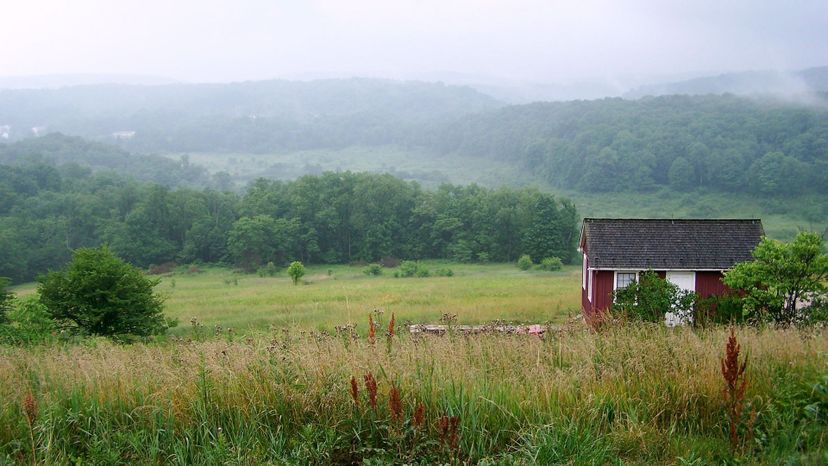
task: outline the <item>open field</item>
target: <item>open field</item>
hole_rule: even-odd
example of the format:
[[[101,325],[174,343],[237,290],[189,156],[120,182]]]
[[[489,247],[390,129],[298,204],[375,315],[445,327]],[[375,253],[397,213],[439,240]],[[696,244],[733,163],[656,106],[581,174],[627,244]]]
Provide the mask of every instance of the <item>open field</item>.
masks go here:
[[[516,167],[512,164],[495,160],[456,154],[449,156],[391,146],[367,147],[356,146],[343,149],[315,150],[266,154],[244,153],[187,153],[190,163],[204,166],[211,173],[228,172],[240,186],[259,177],[274,179],[291,180],[307,174],[316,174],[326,171],[343,171],[389,173],[400,178],[416,181],[427,187],[436,187],[443,183],[467,184],[476,183],[488,186],[511,185],[520,185],[520,180],[524,178]],[[177,161],[182,157],[181,153],[170,153],[164,155]]]
[[[383,335],[374,346],[363,337],[276,332],[256,338],[122,345],[94,339],[81,345],[26,348],[0,347],[0,463],[85,464],[571,464],[584,465],[623,464],[826,464],[828,460],[828,377],[828,333],[785,330],[738,329],[738,338],[748,358],[746,404],[734,452],[730,446],[720,363],[727,335],[726,329],[693,330],[646,326],[613,327],[597,334],[577,325],[541,339],[531,336],[428,337],[420,340],[398,335],[388,346]],[[377,380],[376,406],[363,379],[369,372]],[[352,376],[358,403],[350,398]],[[393,390],[399,389],[398,403],[390,402]]]
[[[561,322],[580,312],[580,266],[568,266],[559,272],[521,271],[513,264],[468,265],[433,261],[424,261],[431,270],[448,267],[454,272],[454,277],[392,278],[393,269],[385,269],[382,276],[370,277],[362,272],[365,267],[340,265],[332,266],[309,266],[303,284],[294,286],[283,271],[278,277],[261,277],[251,274],[240,274],[224,268],[205,268],[199,273],[177,272],[160,277],[162,282],[156,289],[167,297],[165,314],[180,320],[179,327],[172,329],[173,335],[191,332],[190,320],[194,317],[209,329],[217,325],[240,332],[265,329],[271,326],[332,330],[337,325],[354,323],[364,330],[368,314],[375,309],[383,310],[388,318],[394,312],[398,322],[437,323],[443,313],[457,314],[457,323],[470,324],[485,323],[500,319],[516,322]],[[14,288],[18,294],[32,293],[34,286],[30,284]]]
[[[180,327],[172,333],[189,332],[190,320],[195,317],[208,328],[216,325],[237,330],[265,329],[270,326],[312,328],[332,330],[336,325],[354,323],[364,329],[368,314],[375,309],[383,310],[388,317],[393,312],[399,322],[437,322],[443,313],[457,314],[458,323],[484,323],[499,319],[522,322],[560,322],[579,312],[580,267],[568,267],[559,272],[520,271],[513,264],[469,265],[449,264],[427,261],[429,268],[451,267],[454,277],[393,278],[391,269],[386,269],[381,277],[369,277],[362,272],[364,267],[334,266],[310,266],[303,280],[305,284],[293,285],[286,274],[270,277],[234,273],[226,269],[211,268],[197,274],[179,273],[163,277],[158,290],[167,295],[166,315],[180,319]]]

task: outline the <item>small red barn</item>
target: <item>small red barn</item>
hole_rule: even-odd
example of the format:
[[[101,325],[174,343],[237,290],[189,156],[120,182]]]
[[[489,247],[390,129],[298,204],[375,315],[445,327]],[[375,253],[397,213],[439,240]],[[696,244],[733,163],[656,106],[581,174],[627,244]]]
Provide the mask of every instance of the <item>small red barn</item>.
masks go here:
[[[680,219],[617,219],[585,218],[580,233],[579,251],[583,254],[582,289],[582,309],[587,315],[610,308],[613,291],[636,280],[641,272],[651,270],[685,290],[694,291],[702,297],[721,294],[727,289],[721,280],[724,272],[737,263],[753,259],[751,253],[764,234],[760,219],[722,219],[710,220]]]

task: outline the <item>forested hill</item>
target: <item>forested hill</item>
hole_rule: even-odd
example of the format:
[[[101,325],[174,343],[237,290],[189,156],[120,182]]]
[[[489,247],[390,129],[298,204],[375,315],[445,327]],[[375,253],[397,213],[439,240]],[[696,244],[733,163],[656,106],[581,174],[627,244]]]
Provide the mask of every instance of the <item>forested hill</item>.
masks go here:
[[[131,153],[232,152],[241,154],[294,152],[306,149],[335,150],[351,147],[387,147],[449,159],[456,155],[488,158],[513,164],[521,169],[528,180],[561,189],[589,192],[647,192],[662,188],[683,191],[701,189],[715,192],[748,193],[763,197],[828,193],[828,103],[808,105],[727,95],[686,96],[538,103],[507,107],[468,88],[421,83],[355,79],[305,82],[272,81],[234,84],[147,86],[86,86],[54,90],[0,92],[0,126],[11,125],[10,140],[17,138],[16,128],[45,123],[49,131],[60,129],[121,146]],[[136,131],[130,139],[114,140],[113,131]],[[342,158],[332,169],[359,169]],[[136,163],[137,158],[126,159],[121,151],[114,159]],[[159,162],[162,171],[183,169]],[[103,146],[89,145],[91,153],[101,152]]]
[[[610,99],[521,105],[469,116],[442,129],[438,135],[422,142],[446,154],[461,153],[512,161],[556,187],[594,192],[621,191],[650,191],[662,186],[684,191],[699,188],[731,192],[749,192],[761,195],[793,195],[811,192],[828,193],[828,106],[804,106],[730,96],[667,96],[637,100]]]
[[[648,96],[684,94],[689,95],[720,94],[727,93],[743,95],[760,94],[766,95],[801,96],[812,93],[828,92],[828,65],[790,72],[778,71],[753,71],[734,73],[728,73],[715,76],[709,76],[675,82],[657,84],[639,87],[624,94],[625,98],[637,98]]]
[[[42,137],[22,140],[14,143],[6,144],[0,143],[0,165],[17,166],[43,164],[59,166],[69,166],[73,165],[94,171],[111,171],[138,181],[154,182],[166,186],[204,186],[227,187],[218,185],[203,167],[192,165],[185,159],[177,161],[161,156],[133,154],[115,146],[86,140],[79,137],[66,136],[58,133],[53,133]]]
[[[134,137],[120,141],[129,149],[143,151],[223,151],[258,152],[387,143],[408,141],[415,135],[464,115],[494,108],[500,105],[495,99],[466,87],[429,83],[363,79],[310,81],[267,81],[219,84],[181,84],[153,86],[107,85],[78,86],[59,89],[0,91],[0,126],[9,125],[11,139],[27,137],[33,127],[100,140],[112,140],[117,132],[134,132]]]

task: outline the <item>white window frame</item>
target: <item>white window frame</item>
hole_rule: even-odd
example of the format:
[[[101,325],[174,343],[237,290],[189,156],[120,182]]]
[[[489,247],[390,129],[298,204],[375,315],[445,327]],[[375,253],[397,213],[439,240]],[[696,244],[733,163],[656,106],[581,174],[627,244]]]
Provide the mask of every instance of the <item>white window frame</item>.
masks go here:
[[[635,282],[638,282],[640,273],[640,271],[636,270],[614,270],[613,289],[614,291],[618,289],[618,282],[619,274],[635,274]]]
[[[587,254],[585,253],[583,254],[582,279],[582,289],[586,289],[587,287],[588,262]]]
[[[592,303],[593,282],[592,275],[592,271],[588,269],[587,272],[587,296],[590,303]]]

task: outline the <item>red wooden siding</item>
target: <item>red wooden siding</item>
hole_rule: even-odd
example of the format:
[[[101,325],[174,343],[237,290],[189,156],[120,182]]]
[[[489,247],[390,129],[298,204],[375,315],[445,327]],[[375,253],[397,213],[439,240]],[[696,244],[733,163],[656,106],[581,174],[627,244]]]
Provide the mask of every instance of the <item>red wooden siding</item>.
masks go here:
[[[588,282],[591,277],[584,274],[588,272],[588,257],[586,254],[586,250],[584,249],[583,253],[582,276],[581,274],[582,288],[582,309],[584,313],[590,314],[592,310],[591,302],[589,301],[588,292]],[[586,280],[583,278],[586,277]]]
[[[714,295],[722,295],[731,290],[722,282],[723,275],[721,272],[713,271],[701,271],[696,272],[695,291],[702,299]]]
[[[609,309],[612,301],[612,296],[614,276],[614,271],[593,271],[593,279],[595,280],[593,284],[593,310],[602,311]]]

